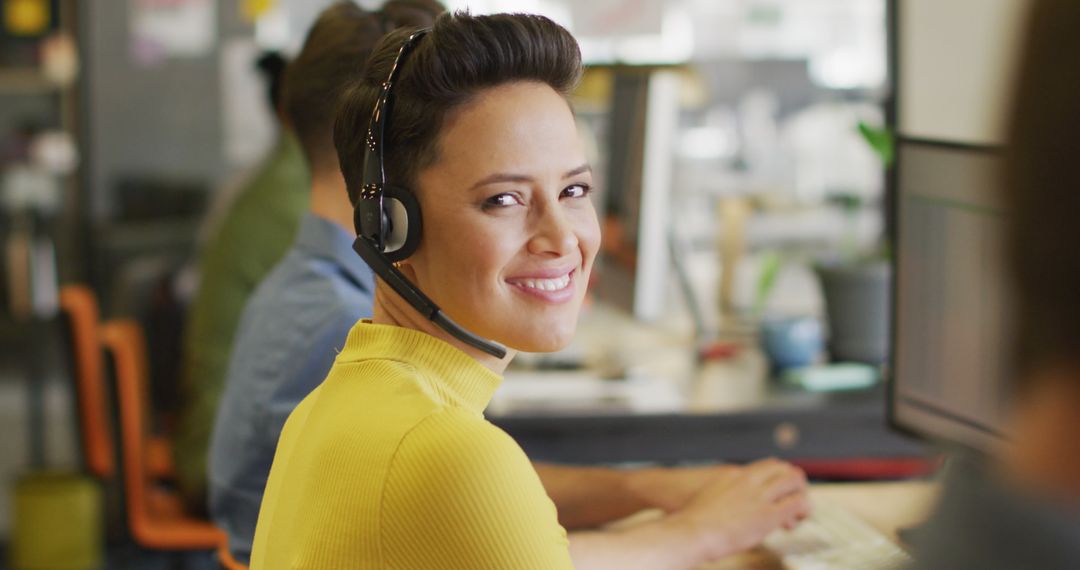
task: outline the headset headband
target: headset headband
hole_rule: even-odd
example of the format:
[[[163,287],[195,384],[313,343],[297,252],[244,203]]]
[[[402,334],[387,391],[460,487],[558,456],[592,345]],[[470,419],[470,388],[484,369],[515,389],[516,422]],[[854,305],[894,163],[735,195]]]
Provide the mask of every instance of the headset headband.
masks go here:
[[[366,151],[363,158],[362,179],[360,193],[356,208],[358,234],[373,241],[381,252],[385,247],[383,204],[386,183],[384,164],[384,134],[389,115],[392,89],[405,57],[417,43],[429,30],[421,29],[411,34],[403,43],[399,50],[387,79],[382,85],[380,95],[374,107],[365,139]]]
[[[383,202],[388,189],[385,178],[383,149],[385,132],[390,113],[391,91],[405,57],[429,30],[423,29],[412,33],[403,43],[395,59],[388,78],[382,85],[380,95],[375,105],[366,135],[363,162],[361,191],[355,207],[354,218],[357,234],[353,248],[379,277],[422,315],[462,342],[500,359],[506,357],[507,349],[496,342],[483,339],[463,329],[442,312],[440,308],[395,267],[385,252],[388,223],[392,223],[387,215]],[[396,192],[395,198],[414,201],[417,218],[407,223],[419,225],[419,208],[408,191]]]

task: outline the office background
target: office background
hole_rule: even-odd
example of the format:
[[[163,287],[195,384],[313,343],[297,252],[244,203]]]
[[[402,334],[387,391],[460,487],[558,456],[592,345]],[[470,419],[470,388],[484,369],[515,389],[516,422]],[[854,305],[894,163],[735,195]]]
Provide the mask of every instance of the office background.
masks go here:
[[[975,18],[973,40],[1013,37],[1022,19],[1011,1],[910,2],[908,28],[926,30],[908,57],[929,66],[925,81],[895,82],[896,1],[870,0],[495,1],[446,3],[450,9],[547,13],[579,36],[589,70],[573,102],[602,186],[596,198],[607,234],[594,301],[577,343],[558,356],[523,355],[505,394],[492,405],[498,421],[540,458],[579,462],[699,462],[773,453],[816,461],[857,457],[876,447],[885,456],[920,458],[924,448],[885,429],[881,366],[887,357],[888,306],[890,210],[888,167],[893,163],[896,110],[902,136],[972,144],[997,144],[1007,65],[1016,46],[1008,41],[963,41],[963,32],[929,23]],[[5,241],[3,346],[0,356],[0,481],[11,481],[34,459],[67,470],[78,465],[76,422],[63,341],[54,329],[57,285],[84,282],[98,295],[104,317],[133,316],[145,325],[151,349],[152,404],[166,419],[176,397],[176,344],[186,302],[199,281],[193,265],[213,214],[273,144],[276,129],[254,61],[265,50],[295,53],[314,14],[330,2],[234,0],[79,2],[72,0],[5,0],[0,50],[0,227]],[[869,289],[873,347],[843,345],[846,314],[828,294],[833,273],[821,268],[870,267],[870,277],[851,276]],[[872,377],[849,391],[782,382],[785,370],[832,362],[860,364]],[[38,269],[20,274],[10,243],[31,243]],[[7,493],[0,493],[0,537],[11,529]],[[863,438],[833,439],[857,426],[880,426]],[[971,91],[987,83],[990,98]],[[968,81],[948,73],[960,65]]]

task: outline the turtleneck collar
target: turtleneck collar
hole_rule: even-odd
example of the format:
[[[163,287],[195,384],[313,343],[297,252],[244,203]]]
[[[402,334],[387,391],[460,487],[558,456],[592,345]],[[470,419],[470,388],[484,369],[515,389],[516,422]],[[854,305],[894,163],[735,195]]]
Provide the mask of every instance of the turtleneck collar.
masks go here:
[[[357,323],[350,332],[342,352],[338,357],[338,361],[343,362],[378,359],[392,360],[412,366],[424,377],[441,396],[478,414],[484,411],[502,380],[500,376],[457,348],[429,334],[408,328],[390,325],[376,324],[365,319]]]

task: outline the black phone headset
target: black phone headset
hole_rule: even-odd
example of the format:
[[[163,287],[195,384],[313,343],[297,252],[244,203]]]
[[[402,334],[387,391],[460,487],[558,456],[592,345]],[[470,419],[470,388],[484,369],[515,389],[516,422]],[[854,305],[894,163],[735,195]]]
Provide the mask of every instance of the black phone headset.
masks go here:
[[[419,204],[413,192],[403,187],[387,184],[384,167],[384,138],[392,104],[392,88],[405,58],[429,29],[423,29],[413,33],[403,42],[375,105],[366,135],[362,169],[362,184],[354,211],[354,223],[357,235],[352,247],[375,273],[379,277],[422,315],[462,342],[499,359],[506,357],[507,349],[499,344],[476,336],[455,323],[428,297],[401,273],[394,264],[407,258],[414,252],[419,244],[422,231],[422,218]]]

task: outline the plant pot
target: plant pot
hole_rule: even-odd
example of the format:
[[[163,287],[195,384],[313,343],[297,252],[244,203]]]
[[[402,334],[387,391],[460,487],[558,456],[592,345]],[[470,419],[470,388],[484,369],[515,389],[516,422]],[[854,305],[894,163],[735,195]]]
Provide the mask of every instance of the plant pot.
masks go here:
[[[828,321],[829,337],[828,345],[832,361],[851,361],[877,365],[885,363],[889,355],[891,266],[885,259],[858,263],[821,263],[815,268],[821,282]]]

